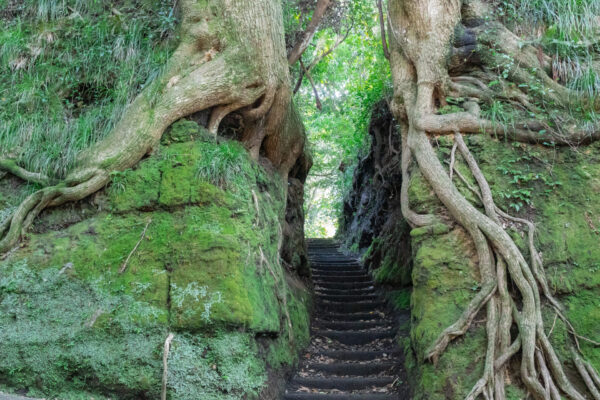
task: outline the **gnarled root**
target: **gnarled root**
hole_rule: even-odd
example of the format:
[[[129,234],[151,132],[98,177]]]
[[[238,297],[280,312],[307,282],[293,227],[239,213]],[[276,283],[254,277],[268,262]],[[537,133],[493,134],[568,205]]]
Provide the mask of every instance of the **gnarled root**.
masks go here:
[[[257,0],[223,8],[223,13],[212,12],[223,7],[199,7],[196,0],[181,0],[183,14],[181,43],[167,64],[162,75],[144,89],[129,106],[108,136],[79,155],[77,169],[69,174],[63,182],[55,183],[46,175],[27,171],[10,160],[0,160],[0,172],[14,175],[24,180],[46,186],[25,199],[6,221],[0,221],[0,253],[4,253],[13,247],[43,209],[82,199],[103,188],[110,180],[110,172],[124,170],[132,167],[157,146],[164,131],[175,121],[202,110],[213,108],[209,128],[216,135],[220,123],[229,113],[239,110],[247,123],[243,141],[253,156],[257,158],[267,138],[273,142],[265,152],[284,177],[302,151],[304,132],[298,129],[291,131],[292,110],[288,65],[280,55],[285,53],[282,28],[272,17],[281,14],[281,5],[275,0]],[[223,37],[233,38],[225,43]]]
[[[15,161],[8,159],[0,159],[0,173],[6,174],[9,173],[22,179],[26,181],[38,184],[43,186],[47,186],[51,181],[51,180],[47,175],[40,173],[31,172],[17,165]],[[0,180],[1,178],[4,176],[0,176]]]
[[[0,227],[0,234],[8,229],[8,231],[0,242],[0,253],[4,253],[13,248],[20,238],[31,225],[40,212],[49,206],[57,206],[63,204],[68,201],[76,201],[82,199],[99,190],[107,184],[109,180],[108,174],[103,171],[99,171],[90,177],[85,181],[71,187],[65,186],[64,184],[45,188],[35,192],[27,197],[17,208],[12,215],[3,223],[4,227]]]
[[[570,399],[584,400],[584,396],[576,390],[565,373],[545,332],[542,317],[542,295],[572,330],[559,303],[553,298],[546,281],[540,256],[534,246],[534,225],[522,220],[517,220],[500,211],[494,202],[488,183],[462,138],[461,133],[478,133],[487,132],[527,142],[553,141],[557,144],[581,143],[600,139],[600,128],[587,131],[555,132],[550,131],[542,137],[539,133],[544,127],[534,121],[508,126],[500,126],[480,117],[477,103],[470,101],[464,104],[465,112],[442,115],[436,115],[436,102],[442,105],[443,93],[449,89],[469,91],[468,96],[491,100],[496,97],[476,78],[449,80],[447,68],[448,44],[439,38],[451,38],[453,29],[461,22],[461,6],[471,7],[470,15],[480,16],[486,5],[477,0],[465,3],[454,1],[432,0],[426,3],[391,0],[389,4],[390,61],[395,90],[391,108],[403,131],[403,213],[410,224],[417,225],[420,221],[407,204],[408,167],[413,156],[423,176],[452,217],[470,234],[477,250],[482,288],[455,323],[441,333],[423,356],[435,362],[452,339],[464,334],[480,309],[486,305],[488,341],[483,375],[468,395],[467,399],[474,399],[481,395],[487,399],[505,399],[504,383],[507,372],[507,361],[520,352],[520,376],[528,391],[536,399],[556,399],[560,393]],[[428,138],[428,134],[455,134],[456,146],[477,182],[478,189],[467,185],[481,199],[485,213],[476,208],[460,193],[441,164]],[[529,231],[531,260],[529,264],[521,251],[502,226],[500,218],[506,218],[525,225]],[[521,51],[514,36],[500,25],[493,23],[498,32],[506,37],[503,51],[514,56],[526,69],[538,60],[527,48]],[[553,82],[541,68],[536,71],[542,81],[554,90],[553,99],[560,105],[569,95],[568,90]],[[579,370],[586,383],[596,385],[588,364],[581,360]],[[505,98],[517,102],[526,109],[532,106],[522,96],[515,92],[503,94]],[[510,78],[517,82],[525,78],[516,70]],[[518,334],[512,341],[511,331],[515,326]],[[465,178],[457,170],[457,175],[466,182]]]
[[[495,283],[498,289],[482,302],[483,290],[476,296],[456,323],[442,332],[427,354],[427,358],[437,359],[451,338],[464,334],[473,318],[464,318],[465,315],[472,315],[474,302],[481,308],[487,300],[487,323],[488,345],[483,375],[466,398],[474,399],[481,394],[486,398],[504,399],[504,378],[506,371],[505,363],[523,346],[522,351],[521,375],[525,384],[534,397],[540,399],[560,399],[559,389],[569,398],[583,400],[583,396],[572,384],[565,372],[543,328],[539,288],[546,299],[556,311],[558,316],[565,321],[570,332],[577,338],[572,326],[563,314],[561,305],[551,294],[543,270],[541,259],[534,245],[535,225],[526,220],[513,217],[502,211],[494,204],[489,186],[472,155],[469,151],[460,134],[456,132],[455,137],[458,148],[479,185],[479,191],[472,188],[482,201],[488,218],[487,225],[493,224],[499,229],[498,216],[523,224],[528,228],[531,259],[531,268],[522,257],[517,258],[509,268],[510,277],[520,290],[524,310],[518,311],[507,289],[508,278],[506,272],[504,243],[487,238],[493,243],[497,262]],[[573,348],[573,359],[579,373],[594,398],[599,393],[597,384],[592,377],[597,374],[590,364],[582,360],[579,354]],[[464,225],[471,234],[480,255],[480,271],[483,266],[488,265],[487,256],[481,257],[481,231],[473,230],[472,222],[467,220]],[[512,322],[510,308],[520,332],[518,340],[508,347]],[[493,363],[489,362],[496,353],[502,354]],[[462,329],[455,329],[457,325]]]

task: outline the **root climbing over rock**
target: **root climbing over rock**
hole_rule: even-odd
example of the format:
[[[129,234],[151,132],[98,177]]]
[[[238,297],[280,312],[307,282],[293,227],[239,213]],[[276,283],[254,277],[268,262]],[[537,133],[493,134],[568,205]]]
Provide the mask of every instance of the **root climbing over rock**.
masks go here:
[[[39,214],[46,208],[82,199],[104,188],[110,181],[110,173],[131,168],[157,147],[165,130],[177,120],[203,110],[211,109],[210,130],[216,136],[221,120],[230,113],[237,111],[245,118],[243,142],[254,157],[264,154],[285,178],[304,148],[304,132],[291,103],[291,95],[288,64],[284,57],[285,51],[281,3],[275,0],[237,1],[205,0],[182,0],[179,4],[183,18],[181,25],[181,43],[168,62],[161,76],[145,88],[127,108],[121,118],[107,137],[79,155],[76,168],[62,181],[55,182],[44,174],[26,171],[11,160],[0,160],[0,174],[10,174],[45,187],[26,198],[6,220],[0,223],[0,255],[14,247]]]
[[[389,0],[390,59],[394,86],[394,96],[390,107],[401,128],[403,138],[402,169],[403,173],[402,212],[412,226],[428,225],[435,217],[418,215],[411,211],[408,202],[409,167],[413,156],[423,176],[452,217],[470,234],[477,250],[482,288],[455,323],[444,330],[424,354],[424,358],[436,362],[452,339],[465,334],[477,313],[485,306],[487,315],[486,330],[488,339],[483,375],[465,398],[505,399],[504,387],[509,360],[520,352],[520,376],[528,391],[535,399],[558,399],[561,395],[573,400],[585,400],[585,395],[575,388],[560,362],[545,332],[542,316],[542,304],[549,303],[565,323],[577,343],[577,335],[562,311],[560,303],[553,297],[546,280],[540,255],[535,248],[533,223],[508,215],[496,206],[488,183],[460,133],[476,133],[496,132],[524,142],[536,142],[535,134],[543,128],[526,121],[513,127],[498,126],[480,118],[478,104],[472,100],[464,104],[465,112],[437,116],[436,109],[449,90],[462,90],[470,83],[468,96],[486,101],[493,95],[479,85],[475,77],[463,77],[453,82],[449,76],[447,62],[455,27],[461,24],[462,13],[489,19],[485,5],[479,1],[433,0],[426,2]],[[428,138],[428,134],[453,134],[456,148],[468,166],[477,183],[478,189],[473,188],[482,202],[484,212],[480,211],[459,192],[451,178],[454,172],[454,149],[450,163],[450,173],[444,169]],[[506,39],[500,49],[520,61],[525,69],[532,61],[530,47],[513,46],[515,36],[500,24],[493,21],[493,28]],[[501,218],[526,226],[529,236],[529,263],[502,225]],[[594,378],[597,374],[575,349],[573,359],[589,393],[595,397],[600,387]],[[558,144],[575,144],[598,139],[599,129],[591,132],[550,133],[551,139]],[[570,93],[547,76],[542,69],[537,69],[539,78],[561,96],[561,101],[566,101]],[[518,84],[523,77],[518,70],[510,78]],[[526,96],[513,94],[511,98],[523,100]],[[514,327],[519,334],[513,336]]]

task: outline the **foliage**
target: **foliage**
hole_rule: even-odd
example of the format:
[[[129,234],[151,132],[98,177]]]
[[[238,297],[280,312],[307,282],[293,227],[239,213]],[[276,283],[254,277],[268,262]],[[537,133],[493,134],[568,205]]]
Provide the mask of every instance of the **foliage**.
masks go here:
[[[525,152],[522,152],[519,143],[513,146],[515,154],[512,157],[502,158],[497,168],[502,174],[508,177],[509,190],[498,192],[499,197],[508,201],[508,206],[518,212],[526,205],[531,205],[534,188],[534,183],[542,183],[541,193],[550,194],[556,186],[561,186],[562,182],[553,179],[544,172],[536,171],[532,168],[533,156]]]
[[[0,19],[4,25],[0,35],[0,156],[14,158],[25,168],[61,177],[72,167],[79,152],[104,137],[120,117],[125,107],[159,72],[176,44],[174,2],[170,0],[153,1],[145,0],[108,1],[56,0],[28,0],[21,2],[9,2],[7,11],[0,14]]]
[[[215,185],[224,189],[241,188],[247,185],[247,181],[254,173],[253,166],[246,161],[248,156],[246,151],[242,145],[234,141],[229,141],[220,146],[208,146],[206,150],[202,154],[197,163],[196,178],[208,181]]]
[[[354,22],[347,39],[328,56],[315,66],[311,72],[323,103],[322,112],[316,108],[312,86],[306,78],[295,98],[306,126],[314,162],[305,190],[306,230],[307,236],[330,236],[334,234],[341,211],[343,198],[351,184],[356,155],[365,147],[371,109],[389,90],[389,65],[383,56],[376,8],[374,4],[357,1],[351,3],[349,16]],[[309,49],[303,58],[310,60],[333,46],[339,36],[335,29],[325,29],[316,34],[314,50]]]
[[[598,21],[600,14],[600,3],[595,0],[521,0],[513,1],[503,0],[498,2],[496,10],[504,20],[518,32],[527,34],[529,39],[540,44],[549,53],[553,56],[553,73],[579,92],[591,96],[597,96],[600,92],[600,76],[592,64],[600,49],[600,31]]]

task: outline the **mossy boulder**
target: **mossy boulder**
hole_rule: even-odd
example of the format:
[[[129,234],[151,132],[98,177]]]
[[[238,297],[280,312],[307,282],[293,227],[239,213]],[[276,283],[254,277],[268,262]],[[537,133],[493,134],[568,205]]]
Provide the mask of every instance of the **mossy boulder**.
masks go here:
[[[532,220],[537,226],[536,243],[543,256],[546,273],[552,289],[565,305],[566,313],[579,334],[600,342],[600,315],[597,311],[600,307],[600,249],[598,245],[600,236],[600,160],[598,144],[576,151],[572,149],[525,145],[496,140],[484,135],[467,137],[467,142],[489,182],[497,204],[512,214]],[[472,242],[461,228],[434,236],[433,228],[418,228],[410,232],[413,255],[413,274],[411,349],[408,354],[407,364],[413,373],[415,399],[463,398],[481,374],[485,343],[485,328],[476,321],[466,335],[452,342],[435,366],[422,359],[424,350],[432,343],[442,330],[456,320],[468,302],[479,289],[479,278],[476,266],[477,260]],[[415,173],[411,180],[409,193],[412,207],[419,212],[431,212],[439,210],[439,204],[419,173]],[[562,361],[570,365],[570,356],[567,343],[571,342],[566,326],[560,320],[554,323],[554,311],[545,307],[543,313],[547,326],[555,325],[551,339]],[[527,236],[523,226],[507,226],[509,233],[527,257],[528,253]],[[600,368],[600,350],[585,340],[579,340],[583,354],[596,368]],[[473,188],[477,185],[463,160],[459,156],[455,165]],[[481,204],[462,181],[456,180],[460,192],[481,209]],[[525,395],[518,385],[507,386],[507,398],[518,399]],[[438,155],[443,159],[449,158],[447,152],[440,151]]]
[[[268,367],[279,368],[294,363],[298,348],[308,343],[308,299],[304,286],[288,279],[279,261],[278,248],[285,202],[281,179],[256,165],[237,142],[217,143],[182,134],[173,136],[177,129],[192,128],[188,123],[172,129],[168,143],[131,170],[113,174],[111,187],[94,199],[95,212],[55,231],[49,225],[28,237],[27,245],[0,262],[0,322],[3,339],[0,344],[0,386],[32,395],[70,399],[109,398],[159,398],[162,375],[162,347],[167,334],[175,331],[169,369],[169,392],[172,399],[220,399],[257,398],[266,380]],[[279,296],[285,295],[294,330],[291,344]],[[263,344],[254,339],[259,333],[268,338]],[[228,170],[234,164],[235,175]]]

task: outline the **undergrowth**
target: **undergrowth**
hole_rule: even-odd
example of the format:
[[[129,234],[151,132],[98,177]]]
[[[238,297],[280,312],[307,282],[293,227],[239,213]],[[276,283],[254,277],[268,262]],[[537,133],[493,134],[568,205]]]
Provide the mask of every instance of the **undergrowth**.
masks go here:
[[[554,77],[562,80],[580,93],[590,97],[597,96],[600,92],[600,75],[593,63],[597,60],[597,56],[600,49],[600,31],[599,27],[600,3],[596,0],[520,0],[514,1],[502,0],[497,3],[497,10],[509,26],[524,34],[535,44],[542,47],[546,53],[553,57],[552,68]]]
[[[120,117],[126,105],[157,76],[173,50],[177,40],[175,33],[176,24],[175,1],[123,0],[102,1],[64,0],[28,0],[21,2],[10,0],[0,0],[0,20],[3,26],[0,36],[0,157],[14,158],[25,168],[57,177],[63,177],[74,164],[77,154],[106,135]]]
[[[243,395],[257,396],[266,378],[265,365],[258,357],[258,348],[250,333],[236,332],[216,332],[213,337],[182,334],[175,337],[172,351],[169,356],[169,373],[168,382],[170,390],[174,397],[181,400],[193,400],[201,398],[208,400],[233,400],[238,399]]]

